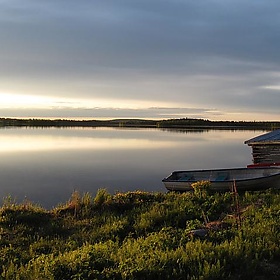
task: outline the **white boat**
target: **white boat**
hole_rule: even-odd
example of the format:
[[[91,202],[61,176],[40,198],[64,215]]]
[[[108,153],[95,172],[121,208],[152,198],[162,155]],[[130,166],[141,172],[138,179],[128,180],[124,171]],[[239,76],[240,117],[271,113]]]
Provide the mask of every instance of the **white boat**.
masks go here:
[[[259,167],[257,168],[241,168],[223,169],[201,170],[179,171],[175,171],[167,177],[162,180],[166,188],[171,191],[188,191],[193,190],[192,184],[199,181],[210,181],[210,190],[215,191],[230,191],[235,183],[237,190],[245,191],[256,190],[261,190],[269,188],[280,188],[280,167]]]

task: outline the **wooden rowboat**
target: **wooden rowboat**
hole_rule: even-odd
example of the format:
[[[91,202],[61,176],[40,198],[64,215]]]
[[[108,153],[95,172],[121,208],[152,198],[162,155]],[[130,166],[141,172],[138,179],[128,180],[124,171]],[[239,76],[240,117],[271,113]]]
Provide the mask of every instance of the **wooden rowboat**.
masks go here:
[[[258,168],[241,168],[223,169],[201,170],[179,171],[175,171],[167,177],[162,180],[162,181],[167,189],[173,191],[189,191],[193,189],[191,185],[196,182],[201,181],[210,181],[210,190],[217,191],[230,191],[235,181],[237,189],[243,191],[257,190],[261,190],[269,188],[280,188],[280,167],[260,167]]]

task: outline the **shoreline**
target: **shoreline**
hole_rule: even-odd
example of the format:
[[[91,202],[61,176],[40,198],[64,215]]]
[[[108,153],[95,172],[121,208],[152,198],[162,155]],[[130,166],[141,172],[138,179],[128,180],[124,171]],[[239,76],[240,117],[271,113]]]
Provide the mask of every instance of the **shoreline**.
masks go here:
[[[257,129],[272,130],[280,128],[280,121],[213,121],[201,119],[191,119],[187,118],[179,119],[157,120],[131,119],[94,120],[79,120],[57,119],[32,119],[4,118],[0,118],[0,127],[122,127],[141,128],[186,129],[231,129],[242,130]]]

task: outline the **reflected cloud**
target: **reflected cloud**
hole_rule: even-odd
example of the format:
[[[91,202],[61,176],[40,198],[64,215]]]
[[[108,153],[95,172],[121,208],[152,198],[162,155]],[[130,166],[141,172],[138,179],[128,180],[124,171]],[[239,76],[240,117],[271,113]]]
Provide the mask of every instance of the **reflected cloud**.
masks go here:
[[[158,149],[175,146],[173,141],[158,141],[156,142],[150,139],[129,139],[117,138],[87,137],[79,137],[56,135],[49,136],[47,135],[0,135],[0,153],[32,152],[43,151],[80,150],[128,150],[151,149]]]

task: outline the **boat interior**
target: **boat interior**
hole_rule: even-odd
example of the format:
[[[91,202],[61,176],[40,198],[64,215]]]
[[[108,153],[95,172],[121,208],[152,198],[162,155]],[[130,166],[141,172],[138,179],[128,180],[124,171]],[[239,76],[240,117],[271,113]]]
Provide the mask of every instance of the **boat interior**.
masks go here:
[[[192,182],[193,181],[203,181],[201,180],[221,182],[224,181],[243,180],[256,178],[265,177],[273,175],[280,173],[280,168],[243,168],[239,169],[219,170],[212,170],[190,171],[176,171],[172,173],[170,177],[168,177],[169,180],[184,181],[184,182],[188,181]]]

